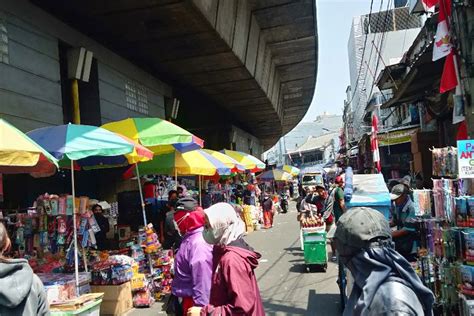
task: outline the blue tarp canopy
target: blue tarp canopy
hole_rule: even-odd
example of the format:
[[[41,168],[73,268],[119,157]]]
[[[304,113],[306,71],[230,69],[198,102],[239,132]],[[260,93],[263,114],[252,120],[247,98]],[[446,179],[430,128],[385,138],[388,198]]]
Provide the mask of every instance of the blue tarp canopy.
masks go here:
[[[351,200],[346,203],[347,208],[364,206],[376,208],[383,213],[388,219],[390,212],[391,202],[390,195],[382,174],[375,174],[363,175],[355,174],[353,177],[353,192]]]

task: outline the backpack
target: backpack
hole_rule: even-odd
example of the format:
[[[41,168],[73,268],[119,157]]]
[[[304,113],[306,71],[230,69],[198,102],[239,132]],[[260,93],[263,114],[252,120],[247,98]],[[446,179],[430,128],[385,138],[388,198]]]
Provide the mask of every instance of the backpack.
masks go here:
[[[325,203],[325,210],[323,214],[323,218],[325,221],[332,216],[333,216],[334,205],[335,201],[335,196],[336,188],[333,188],[330,193]]]

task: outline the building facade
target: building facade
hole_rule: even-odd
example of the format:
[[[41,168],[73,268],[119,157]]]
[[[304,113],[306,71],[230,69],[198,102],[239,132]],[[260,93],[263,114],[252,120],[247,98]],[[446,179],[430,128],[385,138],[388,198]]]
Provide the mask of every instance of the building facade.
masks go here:
[[[398,7],[393,9],[360,16],[354,17],[348,42],[348,52],[350,76],[350,94],[345,102],[345,111],[348,125],[347,137],[350,142],[358,141],[366,131],[370,131],[370,127],[364,121],[367,105],[377,105],[381,98],[389,96],[382,95],[375,83],[377,77],[385,66],[398,63],[419,32],[423,21],[421,17],[410,15],[408,7]],[[351,128],[355,125],[359,128]]]
[[[208,148],[216,149],[231,148],[259,155],[300,122],[310,104],[316,80],[317,47],[316,32],[316,7],[313,1],[298,1],[282,4],[277,1],[257,2],[249,0],[237,1],[209,0],[151,2],[143,0],[127,2],[65,2],[57,0],[33,1],[0,0],[0,115],[24,131],[44,126],[68,123],[73,119],[71,99],[71,71],[77,58],[74,52],[81,48],[89,53],[88,80],[79,80],[79,95],[81,123],[96,125],[129,117],[157,117],[169,119],[204,139]]]

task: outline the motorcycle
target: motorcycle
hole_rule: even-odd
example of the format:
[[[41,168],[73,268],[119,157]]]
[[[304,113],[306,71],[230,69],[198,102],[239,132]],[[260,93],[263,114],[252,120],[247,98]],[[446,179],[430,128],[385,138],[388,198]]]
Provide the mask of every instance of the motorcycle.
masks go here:
[[[280,206],[282,210],[282,213],[287,213],[288,211],[289,204],[288,202],[288,198],[287,194],[283,193],[280,196]]]

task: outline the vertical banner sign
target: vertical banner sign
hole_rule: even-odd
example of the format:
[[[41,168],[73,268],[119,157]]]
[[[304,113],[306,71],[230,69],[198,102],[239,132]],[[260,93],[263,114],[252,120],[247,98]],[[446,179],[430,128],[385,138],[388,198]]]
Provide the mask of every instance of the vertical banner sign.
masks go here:
[[[463,140],[457,142],[458,150],[458,170],[459,178],[474,178],[474,140]]]

